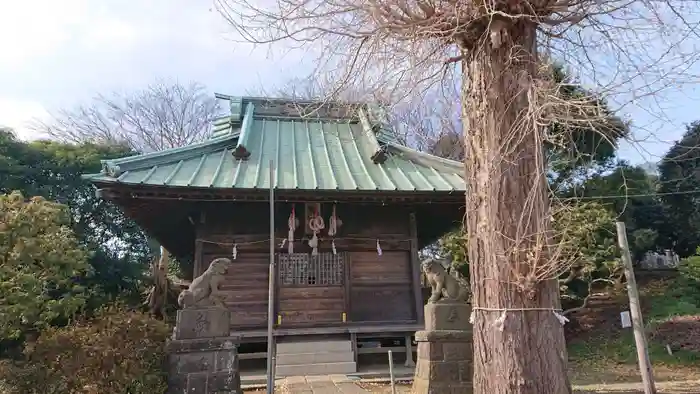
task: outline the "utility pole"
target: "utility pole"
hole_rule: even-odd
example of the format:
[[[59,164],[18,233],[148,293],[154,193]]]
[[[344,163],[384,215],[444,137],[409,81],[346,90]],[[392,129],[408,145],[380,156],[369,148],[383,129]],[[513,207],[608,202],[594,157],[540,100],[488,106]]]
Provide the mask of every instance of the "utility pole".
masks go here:
[[[649,359],[647,343],[645,333],[645,327],[643,321],[638,290],[634,273],[632,260],[627,239],[625,222],[616,222],[618,244],[620,248],[624,267],[624,271],[627,282],[627,286],[632,324],[640,371],[644,388],[644,394],[657,394],[654,381],[651,363]]]
[[[269,164],[270,168],[269,189],[269,211],[270,229],[269,252],[270,256],[269,269],[268,304],[267,349],[267,394],[273,394],[275,390],[276,347],[274,332],[275,278],[276,274],[275,261],[275,216],[274,183],[273,181],[275,172],[274,165],[274,161],[270,160]]]

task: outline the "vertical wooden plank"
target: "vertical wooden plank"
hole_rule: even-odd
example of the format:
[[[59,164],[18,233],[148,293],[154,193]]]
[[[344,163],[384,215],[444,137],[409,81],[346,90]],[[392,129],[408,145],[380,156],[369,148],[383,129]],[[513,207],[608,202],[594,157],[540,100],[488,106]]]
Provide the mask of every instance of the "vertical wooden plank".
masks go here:
[[[346,252],[342,252],[344,256],[344,261],[345,265],[344,270],[344,277],[345,299],[345,310],[346,322],[352,321],[350,312],[352,307],[352,303],[351,282],[351,253]]]
[[[411,250],[410,254],[412,278],[415,301],[415,309],[417,322],[420,324],[424,324],[424,311],[420,283],[420,262],[418,254],[418,244],[417,225],[417,221],[415,212],[411,212],[409,215],[410,233],[411,241]]]
[[[203,256],[204,250],[202,238],[206,236],[206,215],[204,209],[201,209],[199,215],[199,221],[195,225],[195,242],[193,275],[193,279],[199,276],[203,273],[204,269],[203,264]]]
[[[201,275],[203,271],[202,266],[203,260],[202,262],[203,256],[203,243],[200,239],[196,239],[195,242],[194,258],[193,279]]]

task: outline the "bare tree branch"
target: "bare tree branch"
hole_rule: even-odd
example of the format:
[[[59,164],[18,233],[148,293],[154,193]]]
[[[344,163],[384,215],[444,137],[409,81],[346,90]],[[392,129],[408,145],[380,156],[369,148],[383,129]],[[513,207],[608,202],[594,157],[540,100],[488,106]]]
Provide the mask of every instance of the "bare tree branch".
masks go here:
[[[219,107],[215,98],[207,92],[203,86],[197,83],[185,85],[175,82],[158,81],[141,90],[129,94],[113,93],[109,95],[98,95],[90,104],[71,109],[62,109],[52,115],[49,121],[34,121],[30,127],[54,138],[68,142],[93,142],[126,144],[137,152],[157,151],[169,148],[185,146],[209,137],[212,120],[219,114]]]

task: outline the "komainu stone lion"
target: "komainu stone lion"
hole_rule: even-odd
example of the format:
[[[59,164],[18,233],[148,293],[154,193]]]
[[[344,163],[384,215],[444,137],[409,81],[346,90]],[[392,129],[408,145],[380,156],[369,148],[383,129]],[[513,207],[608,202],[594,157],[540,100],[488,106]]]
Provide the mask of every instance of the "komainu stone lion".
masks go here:
[[[425,260],[421,263],[422,269],[426,276],[426,278],[431,287],[431,295],[427,303],[435,303],[442,300],[446,301],[465,302],[468,300],[469,292],[467,285],[455,277],[449,274],[441,262],[431,258]]]
[[[181,292],[178,298],[178,304],[183,308],[188,308],[196,306],[214,306],[224,307],[222,293],[218,286],[224,279],[223,275],[227,272],[228,268],[232,263],[230,259],[226,258],[218,258],[213,260],[203,274],[193,280],[187,289]]]

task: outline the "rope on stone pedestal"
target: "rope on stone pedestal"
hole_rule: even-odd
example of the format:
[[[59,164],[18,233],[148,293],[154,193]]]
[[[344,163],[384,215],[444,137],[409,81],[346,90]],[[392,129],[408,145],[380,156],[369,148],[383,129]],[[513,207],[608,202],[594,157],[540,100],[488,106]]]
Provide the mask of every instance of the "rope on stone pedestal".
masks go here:
[[[507,312],[539,311],[550,311],[557,319],[561,325],[565,325],[570,320],[564,316],[561,309],[551,308],[496,308],[476,307],[472,307],[472,311],[469,320],[471,324],[474,324],[475,318],[475,311],[480,310],[490,312],[501,312],[501,315],[492,323],[495,329],[502,332],[504,329],[505,321],[507,316]]]

